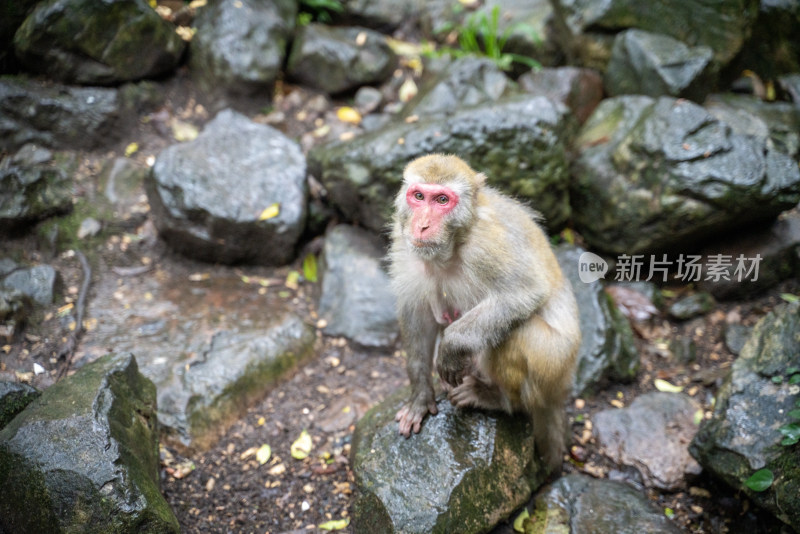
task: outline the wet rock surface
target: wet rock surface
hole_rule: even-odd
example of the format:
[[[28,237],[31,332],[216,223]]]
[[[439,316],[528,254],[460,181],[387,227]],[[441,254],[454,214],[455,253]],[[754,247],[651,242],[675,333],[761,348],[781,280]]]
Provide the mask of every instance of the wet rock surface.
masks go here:
[[[577,160],[572,195],[576,224],[591,245],[610,252],[625,254],[671,249],[707,239],[716,232],[731,230],[772,218],[800,201],[800,171],[792,158],[760,139],[732,132],[728,125],[716,119],[703,108],[693,103],[663,97],[656,100],[640,96],[625,96],[606,99],[586,123],[577,139],[580,154]]]
[[[477,533],[484,532],[528,499],[533,489],[543,482],[544,471],[533,459],[533,439],[527,418],[456,409],[445,399],[438,402],[439,414],[427,418],[420,433],[407,439],[398,433],[394,415],[406,399],[408,392],[403,390],[372,409],[357,425],[351,450],[351,460],[357,493],[353,505],[353,525],[355,531],[426,533],[451,532]]]
[[[90,0],[51,0],[39,3],[16,32],[14,39],[16,55],[24,66],[62,82],[90,85],[103,85],[156,76],[170,71],[176,67],[183,54],[185,43],[175,32],[172,26],[144,3],[131,0],[111,0],[101,3]]]
[[[594,429],[601,448],[608,457],[621,464],[633,467],[639,471],[646,486],[669,490],[674,490],[681,486],[687,474],[698,474],[701,468],[689,454],[687,447],[698,428],[693,419],[700,408],[698,403],[689,397],[679,393],[654,392],[640,396],[627,408],[603,411],[593,416]]]
[[[132,354],[114,354],[105,357],[84,368],[80,372],[48,389],[0,432],[0,526],[7,532],[56,532],[67,531],[98,532],[180,532],[178,522],[158,489],[158,446],[155,386],[140,374]]]
[[[383,35],[372,30],[356,27],[334,27],[318,24],[310,24],[298,30],[287,61],[287,74],[302,84],[333,94],[365,85],[384,81],[393,70],[397,62],[395,54],[386,43]],[[319,76],[322,71],[325,75]]]
[[[190,65],[201,86],[211,93],[229,93],[240,96],[255,96],[259,93],[270,90],[278,77],[287,53],[287,47],[294,29],[297,6],[294,2],[283,0],[267,3],[250,0],[243,0],[237,4],[230,2],[209,2],[199,10],[196,20],[197,34],[193,39],[190,56]]]
[[[391,291],[389,278],[382,264],[385,251],[383,244],[376,236],[357,228],[340,224],[327,233],[322,256],[322,277],[318,310],[320,318],[326,323],[322,330],[326,335],[346,337],[362,346],[388,349],[394,346],[399,334],[394,295]]]
[[[664,436],[661,462],[646,456],[627,433],[621,451],[606,439],[609,413],[659,421],[660,410],[635,402],[664,387],[698,403],[709,426],[716,424],[712,404],[738,352],[750,354],[741,341],[760,318],[799,292],[792,230],[800,146],[796,63],[797,9],[785,2],[760,3],[753,0],[725,0],[716,4],[678,0],[655,6],[621,0],[602,2],[405,2],[347,0],[340,10],[291,2],[155,2],[156,19],[141,0],[113,0],[102,5],[137,9],[157,24],[148,43],[129,29],[138,17],[117,18],[92,6],[58,14],[58,20],[93,31],[59,36],[30,69],[16,60],[59,31],[55,25],[25,36],[20,27],[33,10],[86,5],[86,0],[50,0],[0,5],[0,72],[13,74],[0,78],[0,165],[25,181],[58,169],[70,206],[36,211],[36,195],[15,197],[29,212],[3,219],[0,255],[0,278],[49,265],[63,280],[46,299],[13,287],[0,287],[0,380],[32,384],[46,393],[82,373],[107,354],[129,349],[157,387],[162,442],[159,451],[161,490],[185,532],[312,532],[332,526],[359,533],[355,492],[353,432],[366,411],[406,384],[405,362],[382,297],[380,282],[378,252],[348,237],[342,262],[365,271],[344,273],[334,312],[321,316],[320,286],[336,278],[334,265],[319,261],[321,282],[313,283],[313,257],[342,237],[333,226],[352,222],[372,242],[385,230],[386,211],[407,160],[428,151],[456,152],[489,176],[492,184],[530,203],[544,215],[554,242],[575,243],[609,265],[604,281],[584,282],[574,255],[561,262],[581,300],[584,343],[575,395],[568,408],[572,437],[556,493],[543,489],[548,525],[556,529],[715,532],[780,531],[785,490],[797,493],[783,456],[769,463],[782,445],[762,449],[775,480],[761,497],[741,491],[742,473],[727,487],[721,469],[695,474],[673,441],[673,422],[645,431]],[[491,475],[475,492],[459,461],[477,458],[462,439],[474,430],[503,426],[489,414],[450,414],[467,426],[443,441],[424,443],[438,459],[436,480],[452,480],[449,503],[424,517],[447,523],[448,531],[476,530],[510,534],[516,511],[539,480],[519,475],[520,459],[469,467]],[[174,253],[181,243],[165,240],[164,208],[143,192],[154,164],[175,144],[193,154],[182,186],[214,167],[224,185],[202,208],[182,214],[199,227],[211,220],[217,237],[211,247],[190,242],[183,252],[208,254],[205,263]],[[723,236],[730,257],[763,255],[759,280],[663,280],[634,284],[619,276],[624,262],[600,252],[646,255],[662,247],[683,255],[705,242],[702,259],[720,256]],[[331,53],[302,85],[285,71],[290,43],[308,26],[316,32],[337,28],[355,55],[392,49],[393,70],[366,86],[362,80],[340,91],[322,85],[357,73]],[[599,101],[616,39],[638,58],[635,92],[653,91],[654,98],[630,96],[627,107]],[[428,48],[456,47],[470,24],[480,46],[490,44],[494,22],[507,51],[522,53],[554,67],[528,74],[508,57],[430,57]],[[220,110],[239,109],[245,122],[229,121],[245,135],[226,134],[199,148],[191,140]],[[164,75],[142,74],[143,65],[160,63],[163,29],[187,51]],[[285,227],[292,238],[242,237],[227,201],[246,211],[248,228]],[[759,370],[758,391],[783,395],[793,376],[790,365],[782,376]],[[705,290],[719,300],[710,308],[690,306],[692,318],[674,319],[668,310]],[[265,164],[261,137],[265,123],[284,135],[279,156]],[[252,186],[263,175],[275,177],[279,188],[307,191],[297,203]],[[787,430],[791,417],[765,433],[749,422],[731,430],[737,443]],[[61,85],[65,64],[68,76],[90,76],[110,88]],[[604,209],[605,195],[620,184],[604,179],[617,174],[635,179]],[[680,56],[677,84],[642,84],[672,75],[666,64]],[[63,506],[58,521],[83,516],[83,501]],[[115,70],[118,51],[137,54],[126,74]],[[311,454],[300,460],[293,455],[293,444],[305,434]],[[604,242],[591,232],[611,221],[619,232]],[[704,103],[654,99],[673,90]],[[338,330],[357,309],[348,298],[360,294],[361,318]],[[701,70],[693,53],[711,49],[714,58]],[[285,224],[281,216],[305,210],[307,222]],[[45,158],[27,143],[68,152]],[[401,469],[381,477],[404,489]],[[294,140],[313,165],[296,164]],[[324,144],[341,152],[330,159],[316,157]],[[270,257],[251,259],[240,251],[263,249]],[[28,496],[18,488],[42,488],[36,484],[16,484],[13,498]],[[774,496],[782,508],[753,505]],[[708,466],[728,454],[712,448]],[[464,503],[478,503],[478,519],[464,509]],[[139,445],[152,447],[152,437],[141,431]],[[589,119],[576,146],[573,133]],[[26,408],[8,423],[27,421]],[[142,75],[149,81],[118,85]],[[524,441],[529,429],[511,432]],[[597,108],[608,116],[593,123]],[[755,352],[769,353],[771,341]]]
[[[799,374],[800,358],[796,352],[800,338],[800,303],[781,306],[768,315],[755,326],[718,395],[713,417],[702,425],[689,450],[703,467],[737,489],[748,493],[755,502],[771,511],[780,519],[790,525],[797,525],[800,520],[800,478],[796,444],[781,444],[793,422],[796,427],[796,418],[789,413],[796,409],[800,400]],[[769,469],[775,480],[763,491],[755,492],[744,482],[759,469]]]
[[[147,189],[156,224],[162,237],[180,252],[195,258],[223,263],[256,262],[271,265],[284,264],[293,258],[295,245],[305,226],[306,202],[305,159],[297,144],[272,127],[257,124],[237,112],[226,110],[216,116],[197,139],[189,143],[173,146],[160,153],[147,182]],[[263,215],[270,206],[273,211],[269,217]]]
[[[599,480],[583,475],[573,474],[561,478],[541,492],[536,498],[532,524],[536,528],[560,532],[614,532],[634,534],[644,532],[677,533],[681,531],[673,524],[637,490],[626,484],[608,480]]]

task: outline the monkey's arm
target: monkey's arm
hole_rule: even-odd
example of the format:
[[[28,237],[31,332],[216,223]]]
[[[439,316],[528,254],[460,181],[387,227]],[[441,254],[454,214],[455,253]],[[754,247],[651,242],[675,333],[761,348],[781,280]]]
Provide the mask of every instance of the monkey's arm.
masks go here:
[[[507,282],[502,289],[496,289],[485,298],[446,328],[439,349],[439,356],[437,362],[437,370],[441,379],[452,386],[458,386],[467,372],[473,355],[502,343],[508,336],[510,332],[537,311],[547,297],[546,286],[538,281],[527,280],[515,283]]]
[[[406,437],[410,436],[411,432],[418,433],[421,427],[421,422],[428,413],[437,414],[432,372],[434,355],[439,326],[433,319],[429,307],[421,303],[400,303],[399,305],[399,320],[407,355],[407,370],[411,387],[411,396],[404,406],[398,411],[395,418],[399,423],[399,432]]]

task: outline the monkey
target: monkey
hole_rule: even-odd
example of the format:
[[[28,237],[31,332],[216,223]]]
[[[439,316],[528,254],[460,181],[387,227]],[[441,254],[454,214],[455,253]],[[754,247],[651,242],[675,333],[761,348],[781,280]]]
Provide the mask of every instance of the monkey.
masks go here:
[[[456,156],[435,154],[414,159],[404,169],[402,186],[395,199],[391,241],[388,257],[391,283],[396,299],[401,334],[412,394],[395,416],[400,434],[407,438],[420,431],[423,418],[437,413],[433,372],[434,366],[450,402],[456,407],[527,413],[533,420],[535,450],[551,471],[562,466],[566,427],[564,406],[572,384],[575,362],[581,339],[576,301],[570,284],[561,271],[535,211],[485,184],[487,178]]]

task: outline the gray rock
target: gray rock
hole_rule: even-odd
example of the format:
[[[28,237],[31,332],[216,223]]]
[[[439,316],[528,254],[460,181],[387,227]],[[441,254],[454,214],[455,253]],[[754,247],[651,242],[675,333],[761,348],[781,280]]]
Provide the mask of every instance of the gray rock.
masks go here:
[[[351,464],[355,478],[356,494],[352,507],[352,525],[355,532],[407,533],[475,533],[486,532],[529,498],[532,491],[543,482],[545,473],[534,461],[532,429],[526,418],[471,410],[457,411],[445,398],[438,402],[439,413],[426,419],[420,433],[407,439],[399,434],[394,416],[407,397],[408,391],[402,390],[368,412],[357,424],[351,451]]]
[[[738,134],[695,103],[664,97],[656,100],[641,96],[624,96],[604,100],[584,126],[576,142],[579,154],[573,169],[574,181],[571,198],[576,227],[594,248],[620,254],[631,254],[682,247],[705,240],[714,235],[760,221],[770,220],[800,201],[800,170],[790,156],[773,148],[764,139]]]
[[[585,251],[575,246],[560,246],[555,250],[558,261],[564,274],[570,281],[577,300],[582,337],[582,342],[578,353],[575,379],[572,390],[573,397],[596,392],[603,382],[610,379],[616,381],[629,382],[634,379],[639,368],[640,362],[629,321],[619,310],[607,293],[599,280],[589,283],[582,282],[579,276],[579,259]]]
[[[357,90],[354,96],[354,104],[357,110],[362,114],[366,114],[371,113],[377,109],[383,102],[383,95],[380,90],[369,86],[363,86]]]
[[[605,77],[605,87],[610,96],[625,94],[641,94],[655,97],[665,95],[680,97],[701,101],[714,85],[714,70],[712,66],[713,51],[707,46],[688,47],[682,42],[666,35],[638,30],[627,30],[616,35]]]
[[[330,94],[343,92],[364,85],[382,82],[391,74],[398,60],[382,34],[366,28],[354,27],[336,27],[313,23],[300,28],[296,33],[287,65],[287,74],[303,84]]]
[[[344,4],[344,17],[349,21],[372,28],[383,30],[392,30],[418,17],[420,9],[428,2],[424,0],[410,0],[399,3],[394,0],[346,0],[341,4]]]
[[[531,515],[534,531],[558,532],[634,534],[647,533],[677,534],[682,531],[665,516],[663,512],[651,503],[643,492],[621,482],[594,478],[581,474],[571,474],[561,478],[541,491],[535,499],[535,510]]]
[[[118,294],[118,299],[91,299],[88,305],[98,326],[84,333],[81,344],[83,357],[74,363],[79,366],[103,356],[109,346],[121,351],[137,351],[141,372],[155,383],[158,391],[158,416],[163,438],[180,449],[194,451],[207,449],[251,406],[262,398],[275,384],[313,354],[314,330],[293,313],[274,287],[262,295],[256,282],[228,269],[207,266],[208,279],[199,281],[187,280],[186,271],[158,268],[158,276],[101,276],[98,281],[97,294]]]
[[[277,381],[311,355],[314,339],[313,330],[294,314],[284,313],[272,317],[266,329],[257,331],[218,330],[190,362],[182,361],[171,367],[166,374],[153,377],[159,388],[159,416],[166,439],[183,449],[193,451],[208,450],[233,422],[244,415],[246,408],[263,397]],[[143,370],[145,374],[158,374],[158,364]]]
[[[414,115],[427,118],[436,115],[450,115],[466,107],[495,102],[505,95],[513,94],[515,88],[513,83],[494,62],[486,58],[468,56],[451,62],[421,83],[418,94],[404,106],[401,115],[407,117]]]
[[[699,292],[679,299],[670,306],[667,311],[672,318],[679,320],[687,320],[702,315],[706,314],[713,310],[716,306],[714,299],[710,294],[703,292]]]
[[[788,95],[795,106],[800,106],[800,73],[796,74],[787,74],[779,77],[778,82],[781,89]]]
[[[259,94],[269,94],[284,62],[288,43],[294,30],[298,4],[291,0],[280,0],[269,2],[254,0],[243,0],[239,2],[210,2],[199,11],[194,23],[197,30],[191,44],[190,65],[193,75],[199,79],[200,85],[210,92],[222,91],[236,95],[249,96]]]
[[[697,284],[701,290],[709,292],[716,298],[727,300],[760,296],[768,289],[797,275],[800,270],[800,213],[794,210],[783,214],[767,228],[759,227],[721,239],[716,243],[708,246],[700,252],[706,258],[719,255],[730,260],[722,270],[719,279],[705,277]]]
[[[735,94],[717,94],[709,96],[704,105],[710,114],[729,125],[734,133],[749,136],[765,142],[768,147],[775,149],[796,159],[800,159],[800,108],[787,102],[766,102],[754,96]]]
[[[134,357],[130,354],[110,354],[50,387],[0,432],[0,526],[5,532],[180,533],[178,522],[158,489],[158,449],[155,386],[139,373]]]
[[[274,265],[285,264],[293,258],[295,245],[305,225],[307,188],[305,159],[298,145],[274,128],[254,123],[246,117],[229,109],[219,113],[193,142],[170,146],[159,154],[152,170],[145,183],[156,225],[161,235],[172,247],[190,257],[219,263],[254,262]],[[260,221],[263,210],[276,203],[280,206],[277,216]]]
[[[42,264],[26,268],[18,269],[7,275],[0,283],[5,288],[14,289],[31,298],[37,303],[41,305],[48,305],[53,303],[55,294],[59,287],[60,283],[60,278],[57,272],[52,266]]]
[[[607,38],[609,33],[629,28],[634,28],[668,35],[691,46],[709,46],[714,52],[714,60],[720,64],[726,64],[737,54],[742,47],[756,18],[759,4],[759,0],[723,0],[710,5],[700,0],[681,0],[658,4],[642,3],[635,0],[609,0],[602,2],[582,0],[557,0],[554,4],[555,22],[553,26],[558,33],[558,40],[572,63],[576,61],[585,66],[602,68],[603,60],[608,58],[612,40]]]
[[[800,385],[789,383],[788,379],[772,380],[800,367],[800,358],[797,348],[800,343],[800,302],[778,307],[758,322],[718,393],[712,418],[702,424],[689,449],[705,470],[746,494],[757,504],[767,509],[784,522],[796,526],[800,523],[800,458],[797,453],[797,444],[783,447],[781,427],[798,421],[787,414],[796,409],[800,400]],[[763,492],[755,492],[743,484],[757,469],[770,469],[776,477],[771,486]]]
[[[176,33],[174,26],[163,19],[145,2],[133,0],[106,0],[100,3],[93,0],[48,0],[39,3],[17,31],[14,40],[16,55],[27,68],[66,83],[93,84],[109,84],[155,76],[172,70],[179,63],[186,44]]]
[[[671,491],[683,486],[685,474],[699,474],[701,468],[689,454],[686,445],[698,430],[693,418],[700,407],[698,403],[686,395],[677,393],[651,392],[638,397],[627,408],[604,410],[594,415],[592,419],[594,433],[603,454],[615,462],[633,467],[640,472],[646,486]]]
[[[548,228],[554,231],[563,225],[570,213],[567,195],[568,175],[566,147],[574,130],[574,122],[566,108],[543,97],[525,96],[504,99],[492,104],[463,109],[450,117],[445,123],[439,118],[424,118],[414,123],[393,123],[382,129],[368,132],[348,142],[336,142],[316,146],[308,153],[310,174],[319,178],[328,191],[331,202],[343,213],[347,220],[359,222],[371,230],[382,231],[390,217],[393,199],[400,185],[404,166],[416,157],[432,153],[448,153],[460,156],[476,170],[486,173],[490,184],[530,202],[531,206],[543,214]]]
[[[739,355],[752,331],[752,327],[736,323],[726,325],[724,335],[725,346],[734,354]]]
[[[580,124],[585,122],[603,98],[603,80],[599,73],[593,69],[565,66],[567,67],[547,68],[528,72],[519,77],[518,82],[520,89],[528,93],[538,96],[545,96],[553,100],[564,104],[571,109]]]
[[[0,283],[0,337],[7,343],[13,342],[16,335],[20,333],[31,312],[33,307],[31,298],[20,291],[16,289],[3,287],[2,283]]]
[[[389,277],[380,264],[385,252],[381,242],[376,236],[355,227],[340,225],[328,232],[323,250],[321,292],[318,309],[319,317],[328,323],[323,330],[325,334],[333,336],[344,336],[365,347],[392,347],[398,337],[399,329],[395,308],[395,300],[390,288]]]
[[[0,381],[0,430],[2,430],[15,416],[21,412],[34,400],[42,393],[28,384],[3,381]]]
[[[77,164],[74,157],[61,154],[56,157],[48,150],[29,144],[20,149],[15,155],[4,159],[0,163],[0,224],[6,231],[23,228],[50,216],[67,212],[72,208],[72,189],[71,172]]]
[[[121,106],[117,90],[106,88],[90,88],[68,87],[55,84],[47,84],[22,78],[6,77],[0,79],[0,147],[11,151],[31,142],[51,147],[96,149],[109,144],[119,137]]]

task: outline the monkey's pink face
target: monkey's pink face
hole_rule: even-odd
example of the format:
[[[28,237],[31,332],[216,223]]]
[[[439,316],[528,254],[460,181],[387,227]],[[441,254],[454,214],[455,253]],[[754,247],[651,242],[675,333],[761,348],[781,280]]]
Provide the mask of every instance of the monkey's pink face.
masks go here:
[[[435,244],[442,233],[445,225],[444,221],[448,214],[458,205],[459,197],[457,193],[447,186],[437,184],[411,183],[406,190],[406,201],[412,212],[410,223],[411,233],[415,246],[426,246]]]

